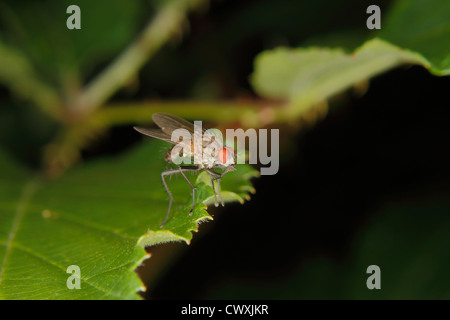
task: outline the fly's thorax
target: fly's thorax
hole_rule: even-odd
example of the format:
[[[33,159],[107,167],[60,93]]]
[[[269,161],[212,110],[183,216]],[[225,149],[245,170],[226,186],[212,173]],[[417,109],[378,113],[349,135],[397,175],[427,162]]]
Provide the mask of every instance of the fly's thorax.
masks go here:
[[[200,160],[203,165],[204,166],[208,168],[213,168],[220,164],[218,156],[220,151],[216,148],[205,147],[207,148],[203,148],[203,151],[202,156]]]
[[[229,147],[225,147],[221,144],[212,144],[202,145],[199,149],[190,144],[186,149],[186,145],[178,144],[168,150],[168,151],[165,155],[165,160],[169,163],[201,166],[203,168],[225,168],[235,164],[235,154],[233,149]]]

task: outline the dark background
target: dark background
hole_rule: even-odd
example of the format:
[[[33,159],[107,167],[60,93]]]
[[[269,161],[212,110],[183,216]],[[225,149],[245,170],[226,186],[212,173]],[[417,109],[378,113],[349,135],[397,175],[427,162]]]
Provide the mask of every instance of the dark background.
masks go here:
[[[319,256],[329,257],[336,265],[351,256],[352,242],[379,208],[398,201],[409,203],[413,208],[418,200],[437,197],[448,199],[449,185],[449,162],[448,141],[450,137],[448,104],[444,103],[450,83],[449,78],[437,78],[418,67],[396,69],[373,80],[365,96],[333,110],[326,119],[307,132],[300,134],[292,145],[294,156],[283,163],[277,176],[264,176],[254,182],[257,192],[245,206],[238,205],[228,206],[215,217],[215,222],[200,227],[201,233],[194,238],[190,247],[184,250],[180,260],[166,274],[151,296],[155,298],[207,298],[222,284],[231,281],[264,289],[272,283],[289,280],[303,264]],[[230,299],[237,298],[252,299],[252,296],[237,292],[227,292],[217,297]],[[269,299],[279,293],[266,291],[261,298]],[[410,213],[427,220],[427,213]],[[305,287],[297,290],[306,292],[311,288]],[[297,298],[296,292],[290,298]],[[183,288],[191,288],[187,293]]]

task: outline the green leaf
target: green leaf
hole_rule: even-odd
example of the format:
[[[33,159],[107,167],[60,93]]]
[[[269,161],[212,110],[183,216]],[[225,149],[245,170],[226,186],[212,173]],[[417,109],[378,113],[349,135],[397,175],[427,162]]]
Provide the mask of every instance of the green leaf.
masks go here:
[[[284,47],[277,48],[273,50],[265,51],[258,55],[255,61],[255,70],[251,77],[251,81],[256,91],[264,97],[275,99],[288,99],[292,106],[291,110],[294,114],[301,114],[316,104],[323,101],[340,92],[362,81],[402,64],[418,64],[429,67],[427,60],[415,53],[401,49],[380,39],[372,39],[349,55],[340,49],[316,48],[317,47],[292,49]]]
[[[205,178],[202,174],[198,176],[195,209],[192,215],[188,215],[191,202],[190,187],[183,178],[167,181],[175,199],[171,214],[163,229],[159,227],[167,212],[168,198],[162,184],[160,174],[166,167],[163,158],[165,143],[149,143],[141,146],[124,155],[96,160],[78,166],[57,180],[47,181],[33,177],[4,154],[0,154],[0,277],[0,298],[7,299],[134,299],[139,298],[137,291],[142,285],[134,270],[146,257],[144,246],[170,241],[182,241],[189,242],[200,221],[212,219],[205,209],[213,194],[211,186],[205,183]],[[253,190],[248,180],[257,175],[257,171],[243,164],[222,179],[224,201],[243,200]],[[66,270],[70,265],[79,265],[81,273],[81,289],[67,289],[66,282],[69,276]]]
[[[382,8],[381,17],[381,30],[370,30],[363,28],[337,30],[324,34],[313,35],[306,40],[302,42],[302,47],[314,46],[329,47],[337,47],[352,51],[366,41],[371,39],[374,35],[401,48],[410,50],[419,54],[430,63],[429,72],[440,76],[450,74],[450,2],[446,0],[395,0],[387,11]]]
[[[292,107],[287,109],[288,116],[301,115],[314,106],[353,86],[390,69],[407,64],[415,64],[423,66],[435,75],[450,75],[450,2],[446,0],[401,0],[396,2],[383,21],[381,30],[375,33],[378,38],[368,40],[350,54],[340,48],[353,47],[353,43],[364,35],[357,32],[338,32],[313,39],[305,43],[325,43],[338,45],[338,48],[305,47],[294,49],[282,47],[260,53],[255,60],[255,69],[250,81],[257,93],[266,98],[288,100]]]
[[[393,6],[383,20],[381,29],[378,36],[390,42],[403,48],[409,49],[421,54],[431,63],[430,71],[437,75],[450,75],[450,1],[446,0],[399,0],[394,2]]]

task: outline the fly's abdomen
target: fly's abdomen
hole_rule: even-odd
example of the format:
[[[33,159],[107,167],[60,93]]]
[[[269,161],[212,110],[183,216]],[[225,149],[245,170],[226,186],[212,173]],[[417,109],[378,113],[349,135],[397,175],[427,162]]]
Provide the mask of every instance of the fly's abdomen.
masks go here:
[[[179,145],[175,145],[168,150],[164,157],[165,161],[170,164],[172,163],[190,165],[194,164],[193,161],[194,155],[193,153],[185,154],[183,149]],[[173,149],[176,148],[175,150]]]
[[[164,157],[165,161],[170,164],[171,163],[172,163],[171,155],[173,147],[171,147],[166,153]]]

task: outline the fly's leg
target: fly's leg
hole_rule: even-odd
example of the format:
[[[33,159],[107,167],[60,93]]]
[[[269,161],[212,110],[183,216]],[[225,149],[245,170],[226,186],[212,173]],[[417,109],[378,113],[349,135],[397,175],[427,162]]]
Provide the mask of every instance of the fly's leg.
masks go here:
[[[207,170],[210,175],[211,183],[214,192],[215,200],[215,206],[218,207],[217,195],[219,196],[221,203],[221,204],[224,208],[224,202],[222,198],[220,190],[221,190],[220,185],[220,180],[224,174],[225,173],[221,174],[217,173],[210,169]],[[214,181],[217,181],[217,193],[214,185]]]
[[[165,218],[163,222],[161,223],[160,227],[161,229],[167,220],[170,213],[172,201],[173,201],[173,197],[168,187],[164,177],[168,175],[174,174],[179,172],[178,169],[174,169],[176,170],[169,170],[164,172],[163,171],[161,175],[162,181],[167,193],[169,196],[169,204],[167,213]]]
[[[183,170],[180,166],[179,170],[180,172],[183,176],[187,182],[188,182],[192,189],[192,198],[193,196],[192,206],[189,212],[190,217],[191,216],[194,208],[195,202],[195,188],[190,181],[186,176],[183,171]],[[189,169],[185,170],[184,171],[186,171],[191,170]]]
[[[221,203],[222,207],[224,207],[224,202],[221,195],[221,186],[220,188],[221,175],[220,177],[215,179],[216,181],[217,179],[218,193]]]
[[[214,194],[215,200],[215,207],[218,207],[217,195],[214,184],[214,179],[212,175],[210,173],[210,179]]]
[[[195,188],[189,180],[184,173],[186,171],[195,171],[199,170],[199,168],[195,166],[190,167],[186,166],[187,167],[180,167],[176,169],[169,170],[162,172],[161,176],[163,184],[169,197],[169,204],[167,213],[165,218],[163,222],[161,223],[160,228],[162,228],[166,222],[169,216],[171,210],[171,206],[173,201],[173,197],[169,189],[165,180],[165,176],[172,175],[172,174],[181,173],[191,187],[193,191],[193,202],[192,207],[189,213],[189,215],[191,215],[194,207],[195,201]]]

